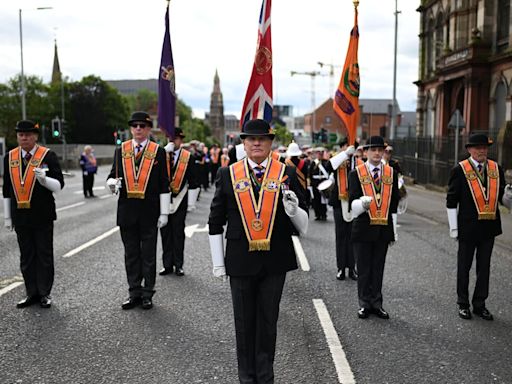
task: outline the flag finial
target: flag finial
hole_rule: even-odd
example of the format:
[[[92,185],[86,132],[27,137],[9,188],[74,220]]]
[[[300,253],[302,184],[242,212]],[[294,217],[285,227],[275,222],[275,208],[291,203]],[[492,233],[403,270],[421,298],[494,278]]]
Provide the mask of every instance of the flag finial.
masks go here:
[[[353,0],[353,2],[355,9],[357,9],[359,4],[359,0]]]

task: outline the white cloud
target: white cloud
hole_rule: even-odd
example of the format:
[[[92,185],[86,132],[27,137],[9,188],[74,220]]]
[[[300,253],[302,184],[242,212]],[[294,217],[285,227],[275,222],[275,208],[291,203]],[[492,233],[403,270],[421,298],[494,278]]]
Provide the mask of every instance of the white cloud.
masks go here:
[[[1,2],[0,7],[0,38],[2,42],[2,58],[0,62],[0,82],[5,82],[20,72],[20,60],[18,8],[23,8],[23,35],[25,74],[41,76],[46,82],[50,79],[53,60],[53,39],[57,38],[61,68],[64,75],[75,81],[92,73],[104,79],[119,79],[156,78],[158,71],[164,28],[165,1],[147,0],[91,0],[84,2],[65,0],[24,0],[16,2]],[[251,71],[256,44],[260,0],[171,0],[170,27],[179,96],[200,115],[208,109],[215,70],[219,71],[226,113],[239,115]],[[320,69],[317,62],[331,63],[339,66],[343,65],[354,16],[352,2],[335,0],[275,0],[272,5],[273,74],[274,103],[293,105],[296,115],[309,112],[311,104],[311,81],[309,76],[289,76],[292,70],[305,72],[316,71],[329,72],[329,68]],[[361,98],[392,98],[394,27],[394,0],[361,0],[359,8],[361,88]],[[415,110],[416,85],[412,84],[417,78],[419,15],[415,10],[418,2],[401,0],[399,20],[397,97],[402,110]],[[323,102],[329,95],[330,78],[316,77],[316,104]],[[341,69],[336,67],[333,83],[337,86]],[[44,6],[53,6],[52,10],[34,10]]]

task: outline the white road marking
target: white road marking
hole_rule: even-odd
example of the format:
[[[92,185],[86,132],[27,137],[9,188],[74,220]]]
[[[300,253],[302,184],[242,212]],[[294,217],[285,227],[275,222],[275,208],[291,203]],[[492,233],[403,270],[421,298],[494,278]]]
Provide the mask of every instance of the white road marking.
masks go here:
[[[298,236],[292,236],[293,245],[300,264],[302,270],[305,271],[310,271],[310,266]]]
[[[208,224],[206,224],[204,228],[198,228],[199,226],[199,224],[194,224],[185,227],[185,235],[190,238],[197,232],[208,232],[209,228]]]
[[[119,227],[115,227],[101,235],[93,239],[74,249],[62,256],[63,258],[67,258],[72,256],[91,246],[104,239],[119,231]]]
[[[93,187],[93,191],[102,190],[106,189],[105,188],[104,186],[96,186],[98,187]],[[79,190],[72,192],[75,194],[83,194],[83,190]]]
[[[110,194],[106,194],[106,195],[99,196],[100,199],[105,199],[113,196],[115,195]]]
[[[73,204],[56,209],[56,212],[60,212],[65,210],[77,207],[85,204],[85,202],[79,202],[74,204]]]
[[[317,312],[321,324],[329,347],[338,376],[339,383],[344,384],[355,384],[356,382],[352,371],[348,362],[344,351],[327,309],[322,299],[313,299],[313,303]]]
[[[1,289],[0,290],[0,297],[2,296],[8,292],[23,284],[23,282],[15,282]]]

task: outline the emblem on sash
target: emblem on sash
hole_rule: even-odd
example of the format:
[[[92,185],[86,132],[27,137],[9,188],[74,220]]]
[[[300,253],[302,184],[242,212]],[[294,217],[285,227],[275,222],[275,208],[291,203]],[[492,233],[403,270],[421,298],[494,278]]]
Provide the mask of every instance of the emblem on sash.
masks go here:
[[[263,184],[263,186],[262,186],[264,190],[270,192],[274,192],[279,189],[279,181],[274,179],[266,179]]]
[[[369,184],[371,184],[372,180],[372,178],[368,175],[364,175],[366,176],[361,176],[360,179],[360,183],[364,185]]]
[[[471,181],[476,179],[477,177],[476,173],[474,171],[470,171],[466,173],[466,176],[467,180]]]
[[[241,193],[246,191],[250,188],[251,184],[249,179],[245,178],[243,179],[237,180],[237,181],[234,186],[234,189],[236,193]]]
[[[251,221],[251,225],[252,229],[258,232],[262,230],[263,228],[263,224],[262,220],[258,219],[254,219]]]
[[[392,184],[393,180],[394,179],[390,176],[386,175],[382,175],[382,182],[385,184],[390,184],[388,185]]]
[[[488,172],[488,177],[490,178],[497,179],[499,176],[498,171],[493,169],[489,169]]]
[[[156,153],[151,152],[147,151],[144,152],[144,157],[147,159],[151,160],[155,158],[156,157]]]
[[[124,159],[128,159],[132,157],[133,157],[134,153],[133,151],[129,150],[124,152],[122,152],[122,156]]]
[[[10,163],[10,167],[17,168],[15,167],[19,167],[20,162],[18,161],[20,160],[12,160]]]

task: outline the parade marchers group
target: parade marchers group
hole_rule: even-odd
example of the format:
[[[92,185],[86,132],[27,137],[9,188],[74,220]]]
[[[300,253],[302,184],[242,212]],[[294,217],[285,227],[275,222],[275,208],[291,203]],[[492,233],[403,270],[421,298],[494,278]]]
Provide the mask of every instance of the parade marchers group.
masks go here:
[[[129,297],[121,304],[125,310],[140,306],[144,309],[152,309],[155,290],[158,228],[161,234],[163,267],[159,275],[184,275],[185,220],[188,211],[194,210],[201,191],[216,185],[208,221],[210,247],[214,276],[230,283],[233,304],[239,379],[241,383],[272,383],[279,307],[287,272],[298,268],[292,237],[306,234],[310,207],[319,223],[327,220],[327,203],[333,208],[337,273],[338,281],[348,277],[357,281],[359,308],[357,317],[365,319],[372,314],[387,320],[390,314],[383,308],[382,285],[387,250],[397,241],[397,209],[405,194],[399,163],[391,158],[393,149],[380,136],[372,136],[362,145],[349,145],[348,139],[340,140],[338,153],[330,153],[322,147],[299,146],[295,143],[272,150],[275,133],[267,122],[257,119],[245,123],[240,134],[241,143],[223,148],[214,145],[210,148],[195,140],[185,143],[185,135],[180,128],[175,128],[175,135],[164,148],[151,139],[152,120],[146,112],[134,112],[128,122],[133,139],[124,142],[116,149],[112,166],[106,182],[108,189],[118,196],[117,219],[123,244]],[[54,195],[65,186],[57,155],[53,151],[38,144],[39,126],[30,120],[21,120],[16,126],[18,146],[5,157],[3,195],[5,228],[16,231],[20,252],[20,264],[27,296],[16,305],[19,309],[35,304],[47,309],[52,305],[51,291],[54,277],[53,223],[56,219]],[[488,148],[493,143],[484,134],[472,134],[466,146],[470,156],[453,168],[450,176],[446,201],[450,237],[458,240],[457,267],[457,302],[461,319],[470,319],[473,313],[487,320],[494,318],[486,306],[489,283],[490,261],[495,237],[502,233],[498,203],[512,209],[512,187],[505,184],[503,170],[496,162],[487,158]],[[92,186],[97,167],[91,147],[86,146],[80,160],[83,173],[85,197],[93,197]],[[470,302],[468,290],[470,269],[476,254],[476,285]]]

